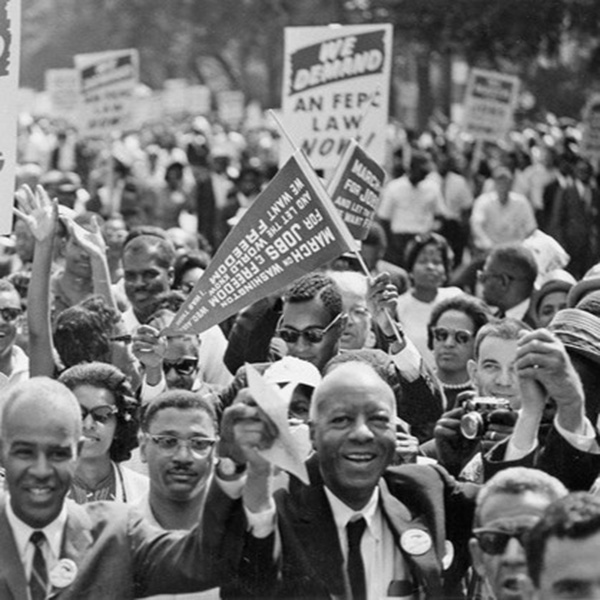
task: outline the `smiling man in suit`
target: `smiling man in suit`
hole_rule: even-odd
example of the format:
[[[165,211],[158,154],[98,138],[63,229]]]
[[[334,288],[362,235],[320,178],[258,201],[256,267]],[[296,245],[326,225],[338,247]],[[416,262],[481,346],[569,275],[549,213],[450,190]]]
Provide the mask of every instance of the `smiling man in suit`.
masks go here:
[[[8,495],[0,494],[0,595],[3,600],[42,599],[46,598],[99,600],[109,598],[131,599],[155,594],[202,590],[219,585],[238,564],[234,557],[244,530],[243,519],[236,521],[233,503],[218,487],[213,488],[207,502],[204,519],[190,532],[163,533],[146,522],[141,515],[119,502],[100,502],[78,505],[64,500],[73,478],[82,428],[80,408],[74,395],[62,384],[44,377],[34,377],[1,393],[0,455],[5,472]]]
[[[472,517],[476,487],[468,484],[460,486],[441,468],[418,465],[392,466],[396,442],[396,404],[393,391],[368,364],[349,362],[334,366],[314,392],[310,411],[310,430],[315,453],[306,463],[311,483],[307,486],[292,477],[288,489],[277,490],[271,499],[265,468],[256,449],[269,445],[272,426],[256,408],[239,397],[237,402],[224,412],[221,435],[241,451],[237,461],[247,460],[248,465],[244,502],[253,536],[257,548],[248,554],[256,561],[256,579],[246,585],[258,597],[301,598],[340,598],[360,600],[394,596],[438,598],[451,597],[468,561],[465,551]],[[280,555],[275,564],[271,562],[273,547],[278,548]],[[456,554],[453,562],[447,539],[452,541]],[[274,543],[278,535],[280,543],[270,547],[268,540]]]

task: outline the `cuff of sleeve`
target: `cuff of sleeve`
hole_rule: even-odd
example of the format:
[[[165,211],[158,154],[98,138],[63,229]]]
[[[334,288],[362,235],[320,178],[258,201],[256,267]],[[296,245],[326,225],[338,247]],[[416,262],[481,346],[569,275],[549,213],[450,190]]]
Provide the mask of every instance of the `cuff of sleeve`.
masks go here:
[[[215,478],[219,486],[224,493],[230,498],[235,500],[241,498],[244,486],[246,479],[246,475],[245,475],[234,480],[225,481],[217,476],[219,475],[215,475]]]
[[[272,534],[275,528],[276,507],[271,499],[269,508],[258,513],[250,512],[244,505],[244,510],[248,524],[248,528],[251,532],[253,536],[260,539],[265,538]]]
[[[516,461],[520,460],[531,453],[537,448],[538,444],[537,440],[534,441],[530,448],[524,449],[520,448],[516,446],[511,437],[507,443],[504,461]]]
[[[400,352],[390,355],[392,360],[398,369],[409,382],[415,381],[420,376],[422,359],[421,355],[410,339],[406,337],[406,345]]]
[[[579,434],[568,431],[561,427],[556,416],[554,419],[554,426],[560,435],[572,446],[579,451],[595,454],[600,454],[600,447],[596,440],[596,433],[593,426],[587,417],[584,420],[584,430],[582,434]]]

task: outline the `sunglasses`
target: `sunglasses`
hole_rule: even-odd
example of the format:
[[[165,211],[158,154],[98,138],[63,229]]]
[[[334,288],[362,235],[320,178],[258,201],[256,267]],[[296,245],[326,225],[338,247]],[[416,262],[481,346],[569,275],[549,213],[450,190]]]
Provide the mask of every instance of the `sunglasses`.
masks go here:
[[[175,369],[176,372],[181,375],[191,375],[197,367],[198,363],[198,357],[184,357],[174,361],[170,361],[163,358],[163,370],[166,375],[171,369]]]
[[[303,337],[305,341],[311,344],[317,344],[322,342],[327,332],[343,317],[344,313],[340,313],[324,328],[316,326],[309,327],[302,330],[298,330],[294,328],[286,326],[280,327],[278,324],[277,333],[282,340],[286,343],[293,344],[297,343],[300,337]]]
[[[16,320],[22,313],[22,309],[15,307],[5,307],[0,309],[0,314],[5,322],[12,322]]]
[[[459,329],[457,330],[439,326],[432,328],[432,334],[435,341],[444,342],[452,335],[456,343],[459,344],[464,345],[470,342],[473,338],[473,334],[468,331]]]
[[[522,546],[524,546],[532,527],[522,527],[511,531],[478,529],[474,529],[473,533],[479,544],[482,551],[489,555],[499,555],[504,552],[510,539],[514,538],[518,540]]]
[[[91,415],[93,420],[99,424],[106,424],[114,415],[118,413],[118,410],[116,406],[105,405],[99,406],[89,409],[81,405],[80,406],[82,417],[82,421],[86,419],[88,415]]]
[[[191,452],[199,457],[205,457],[217,441],[215,439],[196,436],[188,438],[182,438],[171,435],[159,435],[147,434],[153,443],[166,453],[172,454],[181,446],[188,446]]]

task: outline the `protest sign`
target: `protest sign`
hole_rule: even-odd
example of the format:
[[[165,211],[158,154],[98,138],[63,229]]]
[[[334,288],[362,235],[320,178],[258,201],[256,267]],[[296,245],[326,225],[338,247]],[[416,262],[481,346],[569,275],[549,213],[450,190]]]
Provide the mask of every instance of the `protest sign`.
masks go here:
[[[79,74],[82,103],[82,116],[80,127],[83,134],[92,137],[104,137],[116,130],[123,130],[132,127],[134,123],[133,114],[134,93],[139,79],[139,62],[137,49],[125,49],[98,53],[75,55],[75,64]]]
[[[245,113],[245,98],[242,91],[224,90],[217,93],[217,103],[219,120],[225,124],[235,127],[239,126],[244,121]]]
[[[583,131],[581,145],[581,154],[594,163],[594,166],[597,167],[600,160],[600,94],[595,94],[587,101],[583,114]]]
[[[354,238],[361,241],[366,238],[380,199],[380,194],[385,178],[385,171],[357,144],[356,140],[351,140],[344,154],[328,187],[328,192],[333,202]]]
[[[268,186],[255,200],[221,245],[205,271],[165,332],[199,333],[229,317],[256,300],[278,291],[301,276],[346,252],[357,250],[357,245],[325,191],[320,181],[299,150],[288,161],[272,180]]]
[[[470,74],[465,95],[463,129],[476,139],[494,141],[504,137],[511,128],[515,109],[518,101],[519,81],[518,77],[495,72],[478,69],[473,69]]]
[[[370,25],[311,27],[291,27],[285,29],[285,59],[283,80],[282,107],[284,125],[297,146],[304,150],[314,168],[334,169],[351,138],[355,138],[379,164],[383,164],[385,157],[385,140],[388,116],[388,103],[391,63],[392,26],[386,24]],[[292,149],[284,145],[282,149],[282,163],[291,154]]]
[[[62,118],[72,123],[77,121],[79,114],[79,102],[80,98],[79,83],[79,72],[75,69],[48,69],[45,73],[45,88],[50,98],[51,108],[53,116]]]
[[[14,197],[17,144],[18,90],[20,46],[20,30],[21,8],[20,0],[6,0],[0,3],[0,155],[0,235],[11,233],[13,220],[12,209]]]

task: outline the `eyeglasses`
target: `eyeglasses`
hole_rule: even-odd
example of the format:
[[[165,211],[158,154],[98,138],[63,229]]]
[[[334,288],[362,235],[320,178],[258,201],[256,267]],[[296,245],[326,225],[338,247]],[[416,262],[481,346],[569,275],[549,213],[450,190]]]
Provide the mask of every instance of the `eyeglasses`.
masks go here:
[[[510,539],[514,538],[518,540],[523,547],[533,526],[517,528],[511,531],[497,530],[490,530],[481,528],[472,530],[481,548],[486,554],[493,555],[499,555],[504,552]]]
[[[101,424],[106,424],[114,415],[118,413],[118,410],[116,406],[107,405],[103,405],[99,406],[89,409],[87,407],[80,405],[80,408],[82,416],[82,420],[86,419],[88,415],[91,415],[94,422]]]
[[[300,337],[304,337],[305,341],[311,344],[317,344],[322,342],[326,334],[344,315],[344,313],[340,313],[324,328],[316,326],[309,327],[302,330],[298,330],[294,328],[286,326],[277,328],[277,333],[282,340],[286,343],[293,344],[297,343]]]
[[[175,361],[170,361],[163,358],[163,370],[166,375],[171,369],[175,369],[176,372],[181,375],[191,375],[197,367],[198,363],[198,357],[183,357]]]
[[[209,452],[216,442],[216,439],[197,436],[186,438],[182,438],[171,435],[159,435],[147,434],[152,442],[156,445],[164,452],[170,454],[175,453],[180,446],[187,446],[193,454],[199,457],[203,457],[207,456]]]
[[[520,277],[516,277],[507,273],[497,273],[492,271],[479,270],[477,273],[477,277],[480,282],[484,284],[487,280],[495,278],[499,279],[505,284],[514,281],[522,281],[526,278]]]
[[[473,338],[473,334],[466,330],[458,329],[451,329],[441,326],[432,328],[432,334],[435,341],[441,342],[445,342],[449,336],[453,336],[456,343],[464,345],[470,342]]]
[[[0,314],[5,322],[12,322],[16,320],[22,313],[22,309],[15,307],[5,307],[0,309]]]
[[[133,336],[129,334],[125,334],[123,335],[119,335],[111,337],[110,340],[112,342],[121,342],[128,345],[132,343],[133,339]]]

